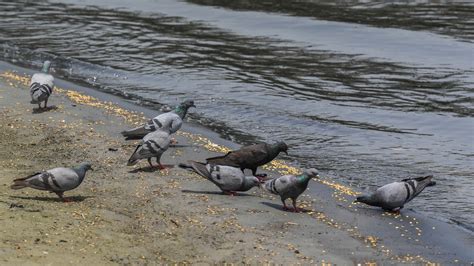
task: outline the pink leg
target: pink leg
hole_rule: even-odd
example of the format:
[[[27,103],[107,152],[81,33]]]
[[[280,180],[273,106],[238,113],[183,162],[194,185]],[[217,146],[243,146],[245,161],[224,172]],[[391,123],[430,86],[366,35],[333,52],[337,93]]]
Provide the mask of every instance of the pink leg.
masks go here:
[[[282,200],[283,206],[283,210],[286,211],[292,211],[292,209],[287,207],[287,206],[284,200]]]
[[[63,192],[55,192],[62,201],[66,203],[72,202],[70,199],[66,198],[63,196]]]
[[[232,191],[224,191],[223,193],[230,196],[236,196],[236,192]]]
[[[292,199],[292,203],[294,208],[294,212],[301,212],[301,209],[297,208],[296,203],[296,199]]]
[[[147,159],[149,164],[151,168],[152,168],[156,167],[152,164],[151,159],[152,158],[149,158]]]

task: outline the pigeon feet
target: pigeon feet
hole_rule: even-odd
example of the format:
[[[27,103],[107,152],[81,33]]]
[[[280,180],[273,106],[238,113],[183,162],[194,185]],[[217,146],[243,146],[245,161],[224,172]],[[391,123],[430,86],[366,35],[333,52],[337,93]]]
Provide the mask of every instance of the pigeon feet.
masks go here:
[[[73,201],[71,199],[67,198],[64,198],[62,199],[64,203],[72,203]]]
[[[238,194],[236,192],[232,191],[224,191],[224,194],[231,196],[235,196]]]
[[[179,142],[174,138],[172,138],[170,142],[170,144],[176,144]]]
[[[294,209],[296,208],[287,207],[283,207],[284,212],[285,211],[297,213],[301,213],[302,211],[302,210],[298,208]]]

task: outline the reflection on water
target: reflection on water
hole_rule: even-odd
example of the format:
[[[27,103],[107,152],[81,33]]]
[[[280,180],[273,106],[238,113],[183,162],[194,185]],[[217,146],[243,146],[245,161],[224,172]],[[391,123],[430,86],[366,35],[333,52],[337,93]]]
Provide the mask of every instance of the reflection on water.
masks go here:
[[[370,1],[352,0],[288,0],[284,1],[278,0],[258,1],[236,0],[185,0],[191,3],[229,8],[235,10],[243,10],[275,12],[299,16],[313,17],[319,19],[364,24],[380,27],[389,27],[416,30],[423,30],[452,36],[470,42],[474,42],[474,2],[465,0],[440,0],[420,0],[416,1],[408,0],[403,1],[397,0]]]
[[[304,166],[314,165],[338,180],[364,189],[415,174],[434,173],[440,185],[423,194],[411,206],[471,224],[474,178],[473,118],[474,70],[467,63],[472,55],[472,6],[460,3],[446,4],[429,1],[420,5],[374,2],[370,4],[353,1],[261,1],[210,1],[192,0],[192,5],[178,1],[175,5],[188,5],[191,13],[194,8],[209,15],[198,21],[185,16],[169,15],[159,2],[149,1],[150,8],[142,11],[58,3],[19,1],[0,2],[2,17],[0,24],[1,59],[21,65],[38,67],[45,58],[54,60],[55,75],[91,85],[155,107],[163,103],[173,104],[191,96],[198,105],[193,119],[218,131],[226,138],[242,143],[258,140],[273,141],[283,139],[290,144],[290,156]],[[406,62],[395,54],[394,60],[333,48],[329,43],[307,43],[264,35],[250,36],[238,28],[231,28],[219,18],[248,19],[248,14],[242,14],[234,9],[280,12],[297,16],[310,16],[312,20],[302,20],[311,28],[312,23],[324,23],[313,18],[360,23],[337,26],[349,36],[362,27],[367,38],[376,36],[382,43],[370,43],[370,49],[385,50],[384,38],[394,34],[388,26],[445,34],[454,37],[431,37],[443,41],[441,54],[452,59],[444,65],[442,57],[416,63]],[[414,45],[408,47],[391,43],[395,47],[416,54],[428,49],[416,39],[417,32],[403,35]],[[272,26],[264,16],[252,17],[255,32],[264,32]],[[308,36],[313,32],[301,27],[291,33]],[[333,28],[318,28],[325,37],[334,35]],[[380,27],[381,35],[363,24]],[[287,17],[272,16],[273,20],[284,22]],[[226,10],[201,5],[218,5]],[[211,22],[201,21],[214,16]],[[437,51],[426,54],[436,55]]]

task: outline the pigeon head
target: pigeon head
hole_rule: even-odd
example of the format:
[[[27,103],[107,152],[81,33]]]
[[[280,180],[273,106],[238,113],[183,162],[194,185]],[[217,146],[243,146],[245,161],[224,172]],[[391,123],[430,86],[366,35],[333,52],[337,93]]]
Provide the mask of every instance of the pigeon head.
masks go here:
[[[177,114],[183,119],[187,113],[188,109],[192,107],[196,107],[193,100],[186,100],[178,105],[174,111]]]
[[[79,167],[80,168],[81,168],[85,171],[89,170],[93,170],[91,163],[87,162],[84,162],[80,164]]]
[[[355,203],[359,202],[364,203],[371,206],[379,206],[376,199],[374,199],[373,195],[361,195],[363,196],[358,196],[354,202]]]
[[[42,68],[42,72],[47,73],[48,73],[50,68],[51,62],[47,60],[48,61],[44,61]]]
[[[279,152],[283,152],[287,155],[288,155],[288,151],[287,153],[288,148],[287,144],[284,142],[280,142],[276,143],[276,146]]]
[[[186,100],[180,104],[183,107],[187,109],[191,108],[192,107],[196,107],[193,100]]]
[[[317,170],[318,169],[313,168],[309,168],[309,169],[304,170],[304,174],[310,178],[319,178],[319,174]]]
[[[246,176],[244,180],[245,183],[244,184],[245,189],[248,190],[254,187],[259,187],[261,183],[261,182],[257,177],[253,176]]]

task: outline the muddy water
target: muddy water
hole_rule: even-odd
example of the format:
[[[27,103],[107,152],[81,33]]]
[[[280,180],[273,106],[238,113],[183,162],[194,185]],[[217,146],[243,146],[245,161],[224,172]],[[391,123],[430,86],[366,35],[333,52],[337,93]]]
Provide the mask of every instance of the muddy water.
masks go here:
[[[191,114],[194,121],[205,125],[226,138],[242,144],[258,141],[285,140],[291,147],[289,159],[302,166],[315,166],[337,181],[359,187],[363,191],[399,179],[420,174],[434,174],[439,185],[424,192],[410,207],[436,217],[459,222],[469,227],[473,227],[474,177],[474,105],[474,4],[455,1],[306,1],[268,1],[250,4],[246,1],[215,1],[195,0],[187,1],[153,0],[125,1],[86,1],[0,1],[0,59],[23,66],[39,68],[42,60],[53,59],[54,75],[125,97],[153,108],[159,108],[164,104],[173,105],[186,98],[193,98],[199,107]]]

